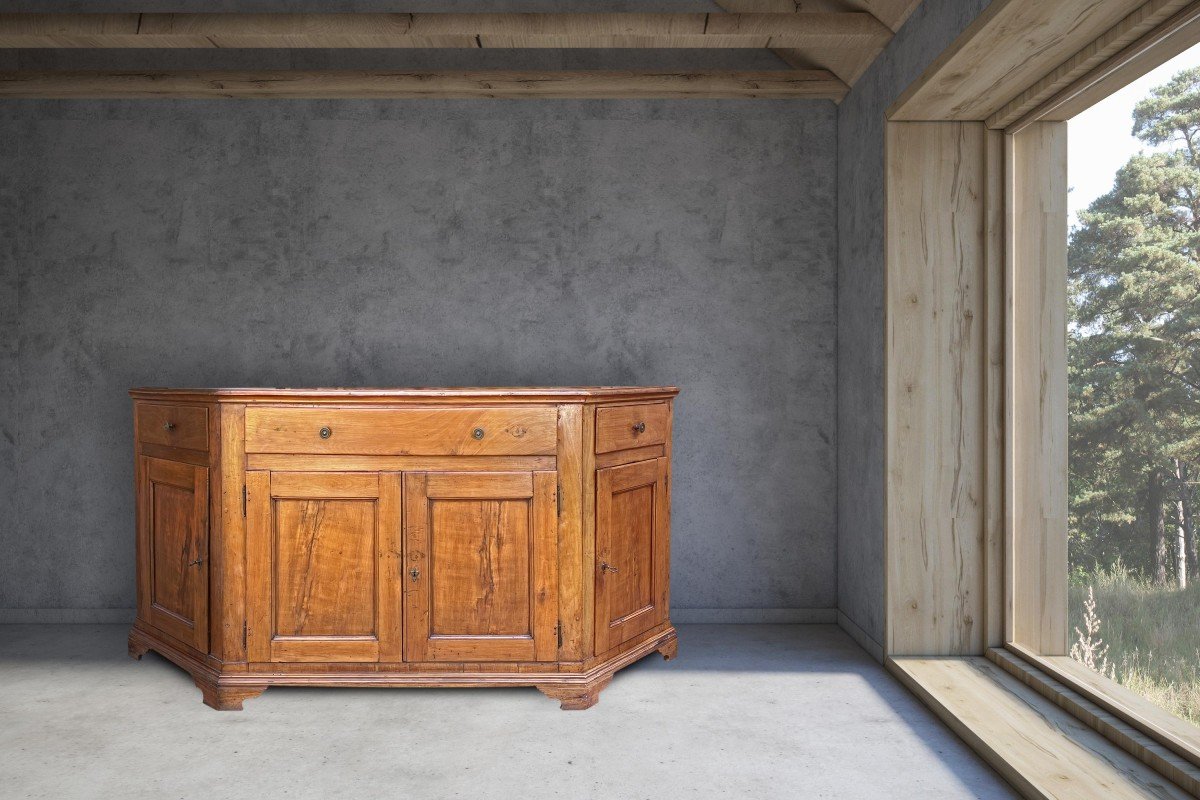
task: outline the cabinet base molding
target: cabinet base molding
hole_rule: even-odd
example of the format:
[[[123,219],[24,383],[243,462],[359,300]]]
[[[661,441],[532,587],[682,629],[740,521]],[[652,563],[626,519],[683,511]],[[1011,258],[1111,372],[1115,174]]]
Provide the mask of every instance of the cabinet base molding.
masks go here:
[[[341,667],[346,665],[278,664],[279,670],[271,672],[247,672],[245,664],[231,665],[236,672],[217,669],[169,638],[135,624],[129,635],[129,655],[137,661],[148,651],[154,651],[189,673],[200,690],[204,704],[217,710],[243,710],[243,701],[258,696],[271,686],[349,687],[370,688],[452,688],[535,687],[545,695],[559,702],[562,710],[582,710],[595,706],[602,690],[608,686],[617,671],[655,652],[670,662],[678,653],[677,631],[669,625],[631,647],[615,649],[607,659],[584,671],[552,673],[521,672],[518,664],[509,666],[510,671],[501,671],[502,665],[489,665],[492,671],[469,673],[430,670],[394,671],[318,671],[323,667]]]

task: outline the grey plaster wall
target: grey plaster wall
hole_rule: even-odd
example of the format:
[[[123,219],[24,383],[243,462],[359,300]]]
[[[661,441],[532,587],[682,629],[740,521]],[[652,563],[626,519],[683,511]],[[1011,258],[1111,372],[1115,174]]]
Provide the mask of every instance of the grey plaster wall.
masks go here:
[[[838,134],[839,257],[838,262],[838,609],[877,644],[883,644],[884,632],[884,203],[884,131],[886,110],[923,71],[987,6],[990,0],[925,0],[839,107]]]
[[[682,387],[675,436],[673,603],[680,608],[830,609],[836,604],[836,109],[827,102],[155,102],[0,103],[0,532],[0,609],[127,608],[134,604],[131,414],[126,388],[137,385],[390,385],[675,383]]]

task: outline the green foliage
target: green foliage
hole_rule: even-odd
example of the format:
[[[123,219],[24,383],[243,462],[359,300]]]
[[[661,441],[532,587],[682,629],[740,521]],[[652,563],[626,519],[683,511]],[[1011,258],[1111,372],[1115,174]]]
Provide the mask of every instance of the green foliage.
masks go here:
[[[1070,549],[1072,565],[1109,568],[1121,561],[1147,575],[1162,571],[1156,524],[1166,513],[1165,504],[1187,493],[1185,486],[1172,486],[1176,460],[1193,466],[1200,461],[1200,68],[1182,72],[1135,107],[1133,132],[1147,145],[1168,147],[1135,155],[1118,173],[1112,190],[1092,203],[1072,232],[1069,249]]]

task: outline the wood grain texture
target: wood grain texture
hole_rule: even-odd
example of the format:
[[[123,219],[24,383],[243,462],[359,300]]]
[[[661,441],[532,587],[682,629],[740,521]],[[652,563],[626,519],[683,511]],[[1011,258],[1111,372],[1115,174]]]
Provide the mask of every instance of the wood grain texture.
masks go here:
[[[407,570],[405,623],[406,653],[412,661],[532,661],[556,658],[557,592],[552,573],[557,571],[556,483],[554,473],[500,474],[461,473],[445,474],[406,474],[404,526]]]
[[[358,409],[248,408],[246,414],[246,449],[252,453],[442,456],[457,455],[555,455],[557,416],[553,406],[524,408],[434,409]]]
[[[146,387],[129,389],[129,394],[133,399],[154,402],[211,402],[278,405],[287,404],[348,406],[352,405],[413,406],[447,405],[464,407],[595,402],[644,402],[675,397],[679,392],[678,388],[669,386],[644,387],[622,386],[543,386],[531,387],[311,388],[200,388]]]
[[[530,603],[531,515],[527,499],[433,503],[431,513],[431,582],[433,589],[430,624],[430,635],[509,636],[532,637]]]
[[[398,473],[379,474],[379,496],[377,504],[377,523],[375,533],[375,570],[376,574],[374,603],[376,608],[375,623],[375,636],[378,642],[377,658],[381,661],[398,661],[403,657],[402,576],[403,532],[402,525],[403,503],[403,488],[402,475]]]
[[[210,605],[211,648],[213,656],[226,662],[237,663],[246,661],[245,623],[246,563],[245,519],[243,502],[245,485],[244,406],[240,404],[215,405],[219,423],[214,432],[218,439],[214,448],[218,455],[215,500],[219,506],[213,510],[212,519],[220,524],[213,525],[210,537],[210,583],[212,594]]]
[[[1146,20],[1141,13],[1133,15],[1098,42],[1073,58],[1045,79],[1046,89],[1055,92],[1039,92],[1037,85],[989,118],[989,125],[1000,127],[1003,123],[1012,134],[1034,121],[1066,121],[1200,42],[1200,3],[1191,2],[1174,15],[1144,33]],[[1149,21],[1159,18],[1156,13]],[[1024,111],[1013,120],[1015,113]]]
[[[892,37],[921,0],[807,0],[801,3],[794,0],[722,0],[717,4],[727,11],[738,13],[769,13],[773,14],[852,11],[865,12],[879,21],[873,31],[861,31],[856,37],[846,36],[839,41],[817,40],[790,43],[774,38],[770,43],[773,52],[791,67],[798,69],[819,67],[830,71],[851,87],[889,43]]]
[[[1067,124],[1044,122],[1033,125],[1009,139],[1007,235],[1009,328],[1006,359],[1008,374],[1006,459],[1010,462],[1006,535],[1009,575],[1008,640],[1025,646],[1042,655],[1065,655],[1067,646],[1067,362],[1066,358],[1067,206]]]
[[[532,624],[535,647],[534,658],[538,661],[552,662],[558,658],[558,637],[560,630],[558,593],[559,589],[558,570],[558,520],[557,475],[552,472],[534,472],[534,488],[532,502],[532,528],[534,537],[532,559]]]
[[[253,545],[248,555],[253,558],[250,637],[253,661],[378,661],[382,655],[395,659],[401,652],[400,617],[390,606],[396,603],[401,589],[396,562],[399,551],[400,480],[393,474],[285,473],[281,475],[250,473],[247,536]]]
[[[612,677],[606,676],[584,685],[572,685],[538,684],[537,688],[545,695],[560,702],[560,709],[565,710],[585,710],[592,707],[598,702],[600,692],[611,683]]]
[[[0,72],[0,99],[145,99],[168,98],[193,99],[246,98],[312,99],[523,98],[560,99],[818,99],[841,101],[850,87],[826,69],[739,72],[652,72],[618,71],[536,72],[498,71],[448,72],[355,71],[155,72]]]
[[[1187,798],[1187,793],[983,657],[927,659],[917,658],[893,658],[888,660],[888,669],[1025,797],[1053,799],[1134,798]]]
[[[584,644],[585,608],[583,585],[584,571],[591,572],[584,564],[583,521],[585,514],[583,502],[585,475],[582,464],[584,447],[591,451],[591,442],[583,439],[583,408],[578,405],[559,405],[558,410],[558,486],[558,567],[557,571],[559,604],[558,620],[560,644],[558,658],[565,661],[581,660],[585,657]]]
[[[532,473],[491,473],[483,474],[461,473],[430,473],[427,482],[427,496],[432,499],[530,499],[534,492],[534,482]]]
[[[245,485],[246,583],[246,629],[247,657],[248,661],[271,662],[271,641],[273,637],[272,611],[273,607],[273,567],[271,474],[263,471],[248,471],[245,475]]]
[[[137,436],[139,442],[206,452],[209,446],[208,412],[207,407],[172,404],[138,403],[135,411]]]
[[[374,533],[376,525],[376,503],[372,500],[311,499],[279,499],[274,502],[276,563],[274,626],[277,640],[283,637],[360,636],[373,638],[375,614]]]
[[[267,14],[223,13],[193,14],[0,14],[0,48],[469,48],[747,48],[816,46],[852,48],[890,38],[891,31],[868,12],[798,12],[794,6],[785,13],[708,14],[704,13],[283,13]]]
[[[208,566],[209,473],[207,468],[142,456],[139,472],[143,481],[138,493],[139,540],[143,555],[139,560],[138,590],[140,618],[201,652],[207,652],[209,643],[208,614]]]
[[[595,467],[604,468],[662,457],[668,453],[665,445],[653,445],[646,447],[640,447],[595,455]]]
[[[997,647],[1005,642],[1005,494],[1006,330],[1005,277],[1005,198],[1006,176],[1004,137],[1001,132],[989,130],[984,133],[984,193],[982,197],[984,225],[983,295],[984,299],[983,452],[983,588],[984,622],[983,639],[985,647]]]
[[[271,496],[275,498],[293,498],[304,499],[316,496],[326,498],[371,499],[379,497],[380,491],[380,475],[371,473],[312,472],[310,473],[287,473],[273,474],[271,481]]]
[[[201,691],[204,704],[216,710],[227,711],[242,711],[244,701],[261,695],[266,689],[267,685],[243,685],[235,687],[223,686],[197,677],[195,684]]]
[[[666,620],[669,553],[666,549],[669,525],[665,458],[648,461],[600,470],[596,474],[596,559],[594,569],[596,589],[595,645],[597,654],[603,653]]]
[[[1187,762],[1195,769],[1200,769],[1200,728],[1169,713],[1133,691],[1093,671],[1068,656],[1039,656],[1017,645],[1008,645],[1009,651],[1068,689],[1080,695],[1139,732],[1160,744]],[[1179,779],[1174,779],[1200,795],[1200,783],[1195,784],[1195,788]],[[988,657],[999,663],[999,654],[989,651]]]
[[[585,657],[593,657],[597,654],[595,637],[596,623],[595,593],[596,589],[596,527],[597,469],[594,448],[596,425],[596,407],[586,407],[583,414],[582,440],[584,445],[582,450],[583,502],[583,561],[580,565],[584,606],[586,615],[583,633],[583,653]]]
[[[547,687],[557,691],[582,690],[655,651],[670,659],[678,654],[677,633],[669,624],[614,651],[607,658],[582,669],[547,675],[544,665],[510,663],[488,664],[388,664],[386,670],[375,670],[365,664],[310,664],[300,663],[252,665],[253,671],[230,673],[214,668],[195,656],[193,652],[155,630],[135,624],[129,635],[129,652],[136,656],[152,650],[191,674],[205,694],[205,703],[222,710],[240,710],[240,700],[259,694],[272,685],[403,688],[428,687],[463,688],[472,687],[525,686]]]
[[[774,14],[823,12],[827,13],[848,12],[866,12],[875,17],[893,32],[898,30],[920,3],[920,0],[723,0],[717,4],[728,12],[743,13],[770,13]]]
[[[1059,108],[1112,73],[1119,66],[1131,59],[1136,53],[1157,45],[1200,16],[1200,5],[1193,0],[1150,0],[1018,95],[986,120],[989,128],[1009,128],[1035,111],[1040,119],[1052,108]],[[1105,85],[1105,96],[1120,87]],[[1123,52],[1139,41],[1140,46],[1131,52]],[[1068,119],[1073,113],[1055,117],[1060,120]],[[1077,105],[1070,110],[1076,113],[1083,109]],[[1123,58],[1113,61],[1120,54]],[[1172,52],[1164,60],[1176,54]]]
[[[1144,0],[995,0],[889,109],[888,116],[894,120],[984,120],[1113,27],[1143,4]]]
[[[400,472],[461,471],[522,472],[556,469],[556,456],[387,456],[353,455],[269,454],[252,453],[244,457],[248,469],[258,469],[276,472]]]
[[[596,410],[596,450],[597,454],[663,444],[669,435],[668,424],[668,405],[664,402],[650,404],[601,407]]]
[[[1062,671],[1036,657],[1034,661],[1028,661],[1004,649],[994,648],[987,652],[988,659],[1027,686],[1157,772],[1195,796],[1200,796],[1200,768],[1125,720],[1058,679]],[[1109,681],[1110,685],[1141,702],[1146,708],[1153,709],[1162,720],[1179,728],[1197,729],[1189,723],[1174,717],[1113,682]],[[1101,680],[1107,680],[1067,657],[1056,657],[1054,661],[1069,662],[1077,669]]]
[[[886,394],[887,522],[886,545],[886,650],[887,654],[951,655],[982,654],[985,610],[982,573],[985,544],[983,510],[985,464],[983,446],[984,355],[983,294],[987,261],[982,203],[985,155],[984,127],[978,123],[889,123],[887,134]]]

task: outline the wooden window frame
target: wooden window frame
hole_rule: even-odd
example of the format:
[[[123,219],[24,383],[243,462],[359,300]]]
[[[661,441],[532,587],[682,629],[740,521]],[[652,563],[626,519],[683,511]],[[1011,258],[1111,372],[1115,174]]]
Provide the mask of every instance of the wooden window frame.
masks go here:
[[[1181,786],[1200,787],[1200,731],[1116,684],[1080,671],[1067,655],[1067,329],[1067,120],[1200,41],[1200,0],[1065,0],[1051,5],[1029,0],[996,0],[889,110],[886,140],[885,431],[885,662],[902,681],[906,662],[927,658],[970,660],[986,654],[995,664],[1028,664],[1041,679],[1044,696]],[[1076,27],[1107,13],[1084,37]]]
[[[1192,5],[1123,50],[1078,77],[1005,128],[1005,189],[1003,201],[1005,240],[1005,513],[1004,648],[1196,767],[1200,767],[1200,730],[1103,676],[1094,674],[1069,659],[1067,531],[1068,437],[1066,311],[1068,225],[1067,200],[1068,121],[1189,48],[1200,43],[1200,4]],[[1020,108],[1020,97],[1005,108]]]

